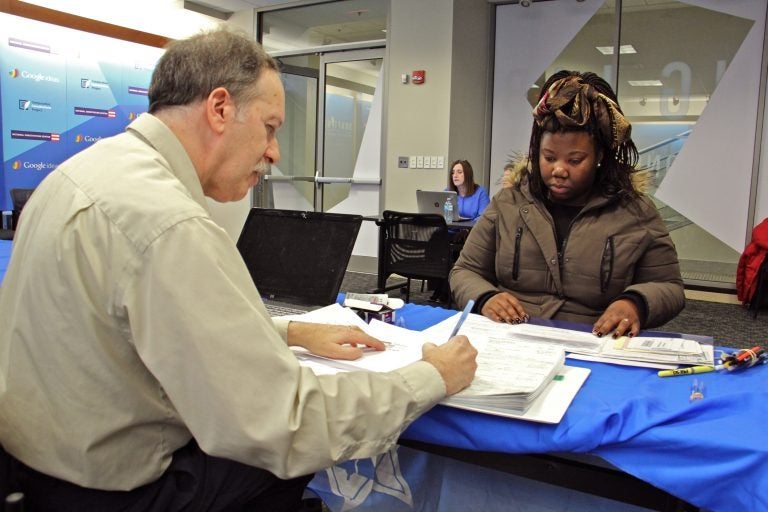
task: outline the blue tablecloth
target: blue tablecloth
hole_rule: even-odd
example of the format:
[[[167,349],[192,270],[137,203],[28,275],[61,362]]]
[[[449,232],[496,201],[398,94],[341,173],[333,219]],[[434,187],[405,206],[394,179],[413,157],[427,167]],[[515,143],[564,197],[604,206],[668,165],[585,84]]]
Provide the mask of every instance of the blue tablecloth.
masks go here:
[[[692,504],[715,511],[768,511],[768,445],[765,434],[768,428],[768,364],[741,371],[710,373],[679,377],[659,378],[655,370],[567,359],[567,365],[591,368],[590,375],[559,424],[549,425],[497,417],[438,406],[413,423],[404,433],[403,438],[463,449],[509,453],[576,452],[598,455],[621,469]],[[407,304],[399,313],[409,328],[421,330],[457,312]],[[693,378],[705,382],[704,400],[689,402]]]

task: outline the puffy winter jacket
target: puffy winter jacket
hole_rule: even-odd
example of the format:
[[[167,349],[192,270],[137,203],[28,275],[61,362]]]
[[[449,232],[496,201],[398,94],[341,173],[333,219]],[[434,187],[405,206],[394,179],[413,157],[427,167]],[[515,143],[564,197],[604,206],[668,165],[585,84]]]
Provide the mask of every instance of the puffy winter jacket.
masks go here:
[[[625,292],[635,291],[644,299],[648,313],[644,328],[661,325],[678,314],[685,305],[684,291],[676,250],[667,230],[652,202],[645,195],[626,203],[600,196],[593,197],[573,221],[562,254],[558,255],[553,219],[543,204],[532,196],[525,183],[520,189],[516,187],[501,189],[471,231],[460,256],[450,275],[450,284],[458,305],[462,307],[471,299],[476,299],[490,291],[507,291],[516,297],[531,316],[593,324],[616,297]]]

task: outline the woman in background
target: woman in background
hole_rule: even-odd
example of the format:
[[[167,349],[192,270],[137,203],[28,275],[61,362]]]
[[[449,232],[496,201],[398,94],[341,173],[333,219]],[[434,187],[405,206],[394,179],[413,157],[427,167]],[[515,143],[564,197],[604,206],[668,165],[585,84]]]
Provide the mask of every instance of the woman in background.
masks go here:
[[[455,160],[449,168],[448,183],[447,191],[457,191],[458,211],[454,213],[454,219],[464,220],[469,219],[473,220],[479,217],[488,205],[490,201],[488,194],[484,188],[475,183],[473,170],[471,164],[466,160]],[[438,303],[450,303],[450,288],[446,279],[428,279],[428,289],[435,290],[429,300]],[[451,229],[452,260],[458,258],[459,251],[467,235],[467,229]]]
[[[458,192],[458,212],[455,212],[458,217],[471,219],[475,219],[481,215],[490,202],[489,195],[485,189],[475,183],[472,166],[467,160],[456,160],[451,164],[448,179],[448,186],[446,190]]]
[[[533,124],[527,163],[509,188],[502,188],[472,229],[450,277],[450,286],[459,308],[474,298],[475,311],[496,321],[518,323],[532,316],[592,324],[593,334],[636,335],[640,329],[662,325],[678,314],[685,305],[684,291],[675,247],[652,201],[640,190],[648,174],[635,168],[639,155],[631,137],[631,126],[625,117],[609,84],[595,74],[561,71],[552,76],[545,84],[533,114]]]

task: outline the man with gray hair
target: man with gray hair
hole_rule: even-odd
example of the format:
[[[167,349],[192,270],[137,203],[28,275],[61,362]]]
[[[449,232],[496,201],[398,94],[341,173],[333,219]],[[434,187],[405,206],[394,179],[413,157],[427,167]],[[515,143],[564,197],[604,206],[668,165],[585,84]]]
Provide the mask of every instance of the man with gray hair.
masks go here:
[[[231,238],[209,217],[205,196],[222,202],[242,199],[260,178],[260,169],[280,158],[276,134],[284,119],[284,94],[277,65],[256,42],[222,28],[172,43],[156,67],[149,91],[149,111],[131,124],[124,133],[99,142],[63,163],[42,182],[25,208],[0,298],[0,455],[0,491],[23,491],[34,510],[143,511],[252,510],[287,511],[299,508],[302,491],[315,471],[346,459],[369,457],[389,449],[408,424],[447,395],[465,388],[474,377],[476,352],[463,335],[441,346],[424,345],[423,360],[389,373],[352,372],[320,377],[300,366],[288,346],[300,346],[322,356],[351,359],[362,356],[362,347],[384,350],[383,344],[358,329],[271,319]]]

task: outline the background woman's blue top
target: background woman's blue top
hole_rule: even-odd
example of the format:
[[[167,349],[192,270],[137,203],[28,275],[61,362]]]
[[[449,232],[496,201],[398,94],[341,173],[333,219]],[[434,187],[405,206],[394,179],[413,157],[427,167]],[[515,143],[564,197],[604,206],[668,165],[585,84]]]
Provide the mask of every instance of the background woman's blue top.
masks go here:
[[[475,192],[470,196],[458,196],[458,213],[460,217],[475,219],[481,215],[490,202],[489,196],[485,189],[481,186],[477,186]]]

